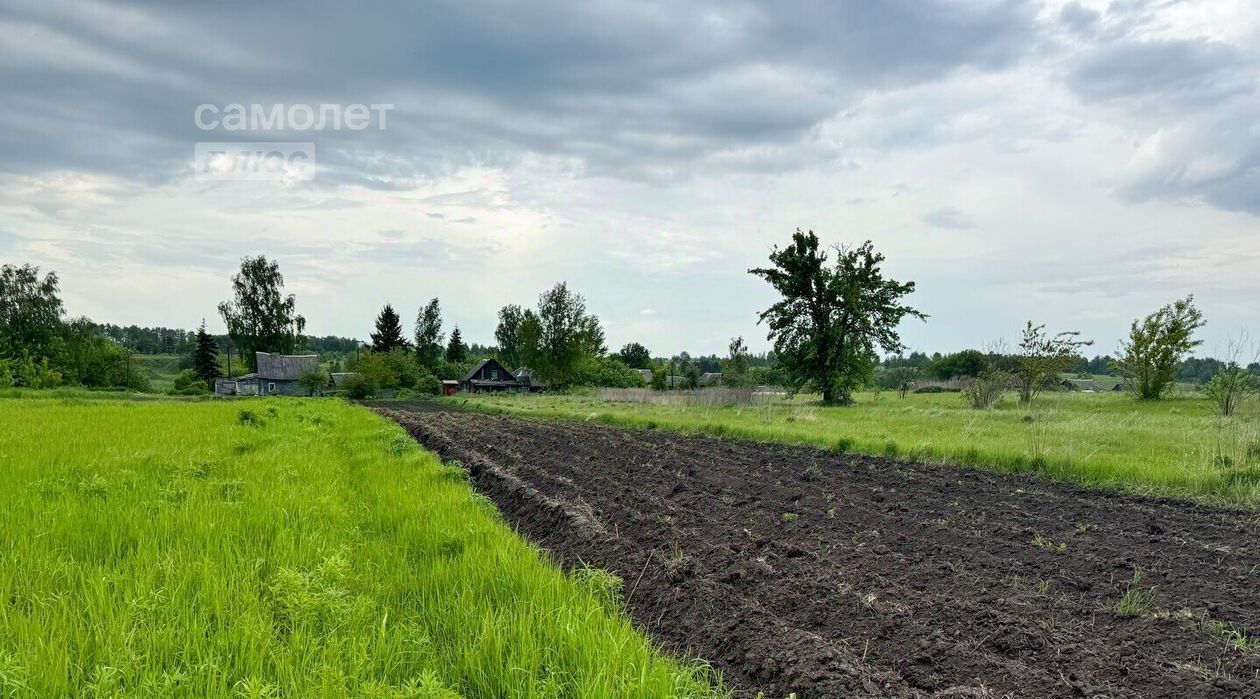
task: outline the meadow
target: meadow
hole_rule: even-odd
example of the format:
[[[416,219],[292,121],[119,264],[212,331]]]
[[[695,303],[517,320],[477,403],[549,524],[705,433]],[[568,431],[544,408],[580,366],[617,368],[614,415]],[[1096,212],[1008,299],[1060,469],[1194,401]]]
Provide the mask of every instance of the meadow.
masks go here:
[[[590,567],[564,572],[510,530],[490,501],[472,491],[465,471],[420,449],[403,430],[366,410],[335,400],[167,401],[27,393],[20,398],[0,398],[0,697],[596,697],[721,696],[717,680],[707,667],[666,657],[633,629],[618,603],[618,578]]]
[[[1248,507],[1260,506],[1260,412],[1254,402],[1233,418],[1218,417],[1210,401],[1198,395],[1180,395],[1156,402],[1139,402],[1122,393],[1046,393],[1025,409],[1011,393],[992,410],[972,410],[957,393],[899,395],[894,392],[858,394],[856,405],[845,407],[822,406],[815,397],[762,395],[722,397],[722,391],[662,392],[630,390],[573,393],[568,395],[466,394],[444,400],[479,410],[545,417],[599,421],[620,426],[656,428],[815,446],[826,449],[1018,472],[1035,472],[1079,484]]]

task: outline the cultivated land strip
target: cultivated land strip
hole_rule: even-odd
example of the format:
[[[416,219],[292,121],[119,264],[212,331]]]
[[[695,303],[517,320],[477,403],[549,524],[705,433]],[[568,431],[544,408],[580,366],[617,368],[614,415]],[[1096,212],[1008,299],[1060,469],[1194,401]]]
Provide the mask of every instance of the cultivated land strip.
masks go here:
[[[1091,490],[1037,478],[931,466],[796,447],[577,423],[435,410],[433,405],[383,410],[427,446],[468,467],[478,485],[520,530],[573,566],[581,562],[605,568],[624,578],[628,609],[636,623],[674,651],[699,655],[719,667],[741,696],[831,696],[1232,697],[1260,695],[1260,654],[1243,648],[1260,629],[1260,536],[1255,513]],[[1114,608],[1131,591],[1139,613],[1122,617]]]

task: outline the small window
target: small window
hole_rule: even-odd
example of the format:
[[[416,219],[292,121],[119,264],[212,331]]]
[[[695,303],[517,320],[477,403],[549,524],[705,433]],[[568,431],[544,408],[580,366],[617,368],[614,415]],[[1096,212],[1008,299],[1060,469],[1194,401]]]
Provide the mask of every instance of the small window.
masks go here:
[[[491,376],[492,380],[499,380],[499,371],[496,369],[492,370],[491,371]]]
[[[270,382],[269,381],[267,390],[268,394],[270,394],[274,393],[276,388],[276,384],[274,382]]]

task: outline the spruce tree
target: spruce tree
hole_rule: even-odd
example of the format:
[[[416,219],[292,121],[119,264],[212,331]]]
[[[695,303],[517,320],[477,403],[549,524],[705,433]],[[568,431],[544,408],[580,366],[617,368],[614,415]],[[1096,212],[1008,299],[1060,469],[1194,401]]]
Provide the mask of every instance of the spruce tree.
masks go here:
[[[459,328],[455,327],[451,333],[450,340],[446,350],[446,360],[451,363],[461,363],[465,361],[467,356],[467,347],[463,342]]]
[[[212,337],[207,333],[204,318],[196,334],[193,357],[193,369],[198,377],[210,384],[219,376],[218,356],[218,348]]]
[[[376,318],[375,325],[376,331],[370,334],[372,345],[372,351],[380,353],[387,353],[396,349],[402,349],[406,347],[406,342],[404,338],[400,318],[391,305],[387,303]]]

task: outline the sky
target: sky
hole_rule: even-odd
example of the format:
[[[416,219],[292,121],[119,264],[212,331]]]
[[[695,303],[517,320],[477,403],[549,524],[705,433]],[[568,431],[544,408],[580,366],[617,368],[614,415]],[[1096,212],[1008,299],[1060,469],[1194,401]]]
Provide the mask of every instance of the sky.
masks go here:
[[[891,277],[918,284],[910,302],[931,317],[901,327],[907,347],[932,352],[1014,345],[1026,320],[1092,337],[1098,354],[1113,352],[1132,319],[1192,293],[1206,316],[1204,355],[1245,329],[1260,335],[1260,9],[1254,0],[1170,1],[812,0],[444,2],[193,3],[0,0],[0,263],[30,263],[59,273],[67,312],[104,322],[222,330],[216,310],[243,255],[263,254],[277,260],[311,334],[366,337],[376,312],[389,301],[407,321],[434,295],[468,341],[492,343],[497,309],[508,303],[530,305],[555,282],[565,280],[603,321],[611,348],[639,340],[658,355],[724,353],[731,336],[744,336],[754,352],[770,348],[756,314],[775,300],[768,285],[747,273],[798,228],[814,230],[827,245],[873,241]],[[312,143],[306,170],[252,181],[225,177],[196,157],[198,143]],[[340,121],[309,129],[299,118],[228,125],[229,104],[257,108],[334,105]],[[348,128],[351,105],[384,105],[365,128]]]

